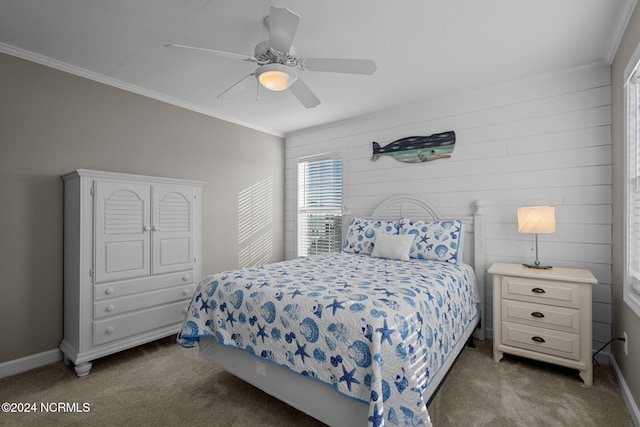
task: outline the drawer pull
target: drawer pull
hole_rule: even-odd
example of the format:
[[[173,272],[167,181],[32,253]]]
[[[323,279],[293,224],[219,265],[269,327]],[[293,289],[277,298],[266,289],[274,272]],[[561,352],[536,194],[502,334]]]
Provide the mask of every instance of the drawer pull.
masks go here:
[[[532,337],[531,340],[532,340],[539,343],[545,343],[545,341],[542,337],[536,336]]]
[[[533,317],[539,318],[543,318],[545,317],[543,313],[537,312],[532,312],[531,315]]]
[[[184,275],[182,278],[183,281],[188,281],[189,279],[189,275]]]
[[[107,327],[105,331],[106,333],[107,334],[112,334],[114,332],[114,328],[112,327],[108,327],[108,329]]]
[[[109,305],[104,309],[108,312],[110,312],[114,310],[114,306],[113,305]]]
[[[545,292],[545,290],[541,288],[536,288],[538,287],[534,288],[531,291],[534,293],[540,294],[544,294]]]
[[[110,295],[114,293],[114,288],[110,287],[105,290],[105,293],[108,295]]]
[[[185,296],[189,295],[189,293],[190,293],[188,289],[184,289],[186,290],[183,290],[182,294]]]

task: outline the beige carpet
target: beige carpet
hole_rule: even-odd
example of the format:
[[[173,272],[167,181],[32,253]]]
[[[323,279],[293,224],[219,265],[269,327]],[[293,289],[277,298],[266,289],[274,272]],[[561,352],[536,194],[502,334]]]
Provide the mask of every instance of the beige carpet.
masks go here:
[[[505,355],[500,363],[494,363],[492,357],[492,341],[476,341],[476,349],[466,348],[428,408],[435,427],[454,426],[489,426],[494,427],[519,426],[528,427],[547,426],[616,427],[633,426],[631,419],[610,368],[606,366],[594,367],[593,387],[585,387],[577,371],[513,356]]]
[[[284,404],[225,372],[210,362],[199,359],[195,351],[179,348],[171,337],[95,361],[89,377],[77,378],[72,368],[60,362],[0,380],[0,402],[36,403],[38,413],[0,413],[0,426],[226,426],[324,426],[317,421]],[[434,426],[633,426],[609,367],[594,368],[594,386],[586,389],[575,372],[508,356],[496,365],[491,358],[491,341],[477,341],[478,348],[466,348],[429,408]],[[42,413],[41,403],[55,409],[57,401],[75,412]]]

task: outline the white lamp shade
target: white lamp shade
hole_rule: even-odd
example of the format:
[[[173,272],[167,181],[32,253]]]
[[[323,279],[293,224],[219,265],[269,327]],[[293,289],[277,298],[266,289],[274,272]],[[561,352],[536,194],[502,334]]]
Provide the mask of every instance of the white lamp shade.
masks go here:
[[[266,88],[273,91],[281,91],[287,89],[297,80],[298,76],[295,70],[288,66],[274,63],[261,66],[256,72],[256,76],[261,85]]]
[[[521,233],[555,233],[556,229],[555,220],[555,208],[551,206],[533,206],[531,207],[520,207],[517,209],[518,223],[518,231]]]

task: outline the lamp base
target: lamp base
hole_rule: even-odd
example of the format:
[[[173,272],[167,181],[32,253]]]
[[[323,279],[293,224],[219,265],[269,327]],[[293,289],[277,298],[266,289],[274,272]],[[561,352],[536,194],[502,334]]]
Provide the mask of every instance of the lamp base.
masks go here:
[[[528,264],[524,264],[524,263],[521,265],[528,267],[528,268],[539,269],[551,269],[554,267],[550,266],[542,265]]]

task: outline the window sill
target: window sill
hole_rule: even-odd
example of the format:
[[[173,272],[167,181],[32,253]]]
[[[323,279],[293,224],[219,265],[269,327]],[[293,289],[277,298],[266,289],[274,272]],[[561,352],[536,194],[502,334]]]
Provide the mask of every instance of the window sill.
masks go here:
[[[640,317],[640,294],[636,293],[631,289],[625,289],[624,298],[625,303],[635,312],[638,317]]]

